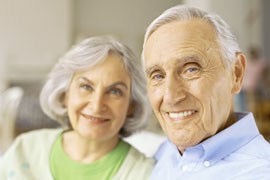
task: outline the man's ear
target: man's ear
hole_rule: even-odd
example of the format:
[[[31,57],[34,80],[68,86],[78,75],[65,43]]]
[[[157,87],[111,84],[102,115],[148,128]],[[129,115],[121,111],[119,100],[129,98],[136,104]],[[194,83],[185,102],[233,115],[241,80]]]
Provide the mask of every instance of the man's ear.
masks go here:
[[[136,105],[136,101],[135,103],[134,101],[130,103],[128,108],[127,115],[129,117],[133,115]]]
[[[246,65],[246,58],[243,53],[237,53],[236,56],[236,60],[232,68],[233,83],[232,92],[234,94],[236,94],[240,92],[242,86],[242,82],[244,77]]]

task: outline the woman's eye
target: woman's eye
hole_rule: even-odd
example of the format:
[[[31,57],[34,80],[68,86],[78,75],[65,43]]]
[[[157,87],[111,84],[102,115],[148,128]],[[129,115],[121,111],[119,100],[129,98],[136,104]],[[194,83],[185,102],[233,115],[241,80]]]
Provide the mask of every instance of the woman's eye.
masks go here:
[[[79,87],[85,90],[91,90],[93,88],[91,86],[86,84],[83,84]]]
[[[122,91],[118,89],[112,89],[108,92],[111,94],[121,96],[123,95]]]
[[[157,74],[158,75],[154,75],[153,78],[154,79],[158,80],[164,78],[163,75]]]

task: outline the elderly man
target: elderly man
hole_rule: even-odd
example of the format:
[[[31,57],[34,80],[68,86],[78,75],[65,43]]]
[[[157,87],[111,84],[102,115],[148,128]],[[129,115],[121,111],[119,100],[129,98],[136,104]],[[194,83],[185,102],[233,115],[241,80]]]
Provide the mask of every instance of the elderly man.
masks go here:
[[[161,145],[155,156],[157,163],[153,172],[151,178],[163,180],[184,179],[192,180],[205,179],[270,179],[270,146],[257,129],[252,113],[234,113],[233,106],[233,95],[240,91],[245,69],[245,56],[241,52],[228,26],[219,16],[210,14],[199,9],[183,6],[176,6],[166,11],[151,23],[146,32],[142,56],[147,78],[148,95],[156,116],[160,123],[163,130],[168,137],[167,141]]]

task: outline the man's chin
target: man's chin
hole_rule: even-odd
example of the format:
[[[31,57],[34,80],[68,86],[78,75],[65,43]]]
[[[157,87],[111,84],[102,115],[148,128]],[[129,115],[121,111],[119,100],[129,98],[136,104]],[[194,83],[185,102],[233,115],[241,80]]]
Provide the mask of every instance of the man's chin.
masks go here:
[[[194,146],[197,144],[198,144],[196,140],[194,138],[185,136],[176,136],[168,135],[168,137],[173,144],[176,145],[179,150],[182,151],[187,148]]]

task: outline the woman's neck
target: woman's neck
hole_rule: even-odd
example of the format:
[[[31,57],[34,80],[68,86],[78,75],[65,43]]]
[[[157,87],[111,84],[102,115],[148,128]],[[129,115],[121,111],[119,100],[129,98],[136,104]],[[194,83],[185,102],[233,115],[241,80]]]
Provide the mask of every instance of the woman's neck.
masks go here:
[[[100,140],[98,141],[90,140],[81,136],[77,133],[74,131],[68,131],[63,134],[62,145],[64,152],[72,159],[81,163],[89,163],[94,162],[100,159],[106,155],[113,150],[116,146],[119,140],[118,136],[113,137],[112,139],[106,140]]]

